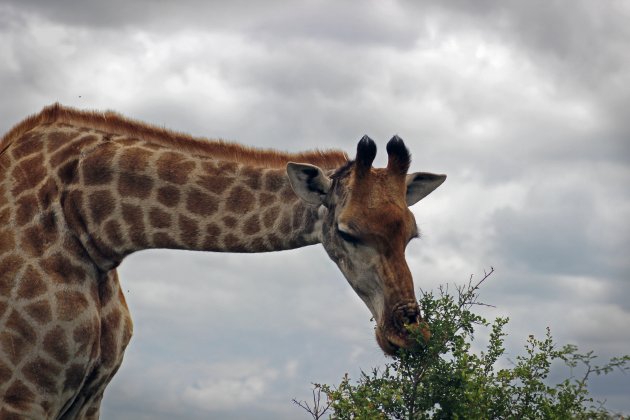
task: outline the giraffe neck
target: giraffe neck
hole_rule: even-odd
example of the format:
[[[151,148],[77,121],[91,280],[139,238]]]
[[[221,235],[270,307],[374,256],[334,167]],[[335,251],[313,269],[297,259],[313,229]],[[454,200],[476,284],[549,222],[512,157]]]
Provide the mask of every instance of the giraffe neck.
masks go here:
[[[296,248],[321,242],[316,226],[319,220],[317,208],[306,204],[295,195],[290,185],[285,169],[275,168],[263,168],[209,156],[187,154],[171,148],[129,139],[118,140],[100,141],[92,150],[84,152],[78,162],[75,178],[76,187],[69,191],[63,204],[69,226],[74,229],[88,253],[100,268],[106,270],[115,267],[126,255],[142,249],[163,248],[231,252],[263,252]]]

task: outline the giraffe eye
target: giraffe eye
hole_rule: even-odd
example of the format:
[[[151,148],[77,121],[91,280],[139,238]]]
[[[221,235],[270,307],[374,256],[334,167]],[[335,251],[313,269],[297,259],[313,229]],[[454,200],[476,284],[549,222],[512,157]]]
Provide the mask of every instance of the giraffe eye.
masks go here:
[[[360,242],[360,239],[353,235],[341,230],[337,227],[337,232],[340,237],[345,241],[352,244],[356,244]]]

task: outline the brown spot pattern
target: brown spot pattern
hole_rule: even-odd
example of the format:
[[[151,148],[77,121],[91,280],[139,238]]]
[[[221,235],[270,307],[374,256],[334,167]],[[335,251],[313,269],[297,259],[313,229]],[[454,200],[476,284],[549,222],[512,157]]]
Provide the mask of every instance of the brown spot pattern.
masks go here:
[[[13,250],[15,246],[15,241],[13,233],[9,229],[0,230],[0,256],[8,252]]]
[[[162,180],[181,185],[185,184],[187,181],[189,173],[194,169],[195,163],[187,159],[185,155],[179,153],[167,152],[160,156],[157,162],[157,169],[158,175]]]
[[[18,289],[18,297],[25,299],[32,299],[45,293],[47,289],[47,287],[40,274],[33,266],[29,265],[21,279],[19,288]]]
[[[235,181],[235,177],[230,177],[218,175],[205,175],[201,176],[197,182],[199,186],[213,193],[217,194],[221,194]]]
[[[167,186],[163,187],[160,187],[157,192],[157,198],[158,202],[159,202],[165,206],[170,207],[175,207],[179,202],[180,197],[180,193],[178,188],[173,186]]]
[[[238,164],[234,162],[226,161],[224,162],[220,162],[218,166],[218,171],[223,174],[226,175],[231,175],[235,174],[238,168]]]
[[[104,221],[113,213],[116,204],[113,195],[107,189],[102,191],[97,191],[89,195],[88,194],[88,199],[91,212],[92,221],[96,223]]]
[[[205,193],[198,189],[192,189],[188,194],[186,202],[187,209],[191,212],[195,214],[207,216],[214,214],[218,209],[217,199],[210,195]]]
[[[66,185],[70,185],[76,182],[77,169],[78,163],[78,159],[73,159],[59,167],[57,174],[61,182]]]
[[[278,236],[274,234],[269,234],[271,235],[268,235],[267,239],[271,245],[272,249],[276,250],[280,250],[286,248],[282,239]]]
[[[258,190],[261,185],[260,170],[256,168],[247,167],[243,167],[241,174],[243,178],[243,182],[250,188],[254,190]]]
[[[24,308],[28,315],[29,315],[41,324],[46,324],[52,320],[52,313],[50,305],[47,300],[41,300],[34,302],[27,305]]]
[[[299,203],[293,207],[292,224],[292,228],[295,230],[299,229],[301,225],[302,226],[305,213],[306,210],[304,206],[301,205],[301,203]]]
[[[0,383],[5,384],[12,378],[13,374],[11,369],[5,364],[1,361],[0,362]]]
[[[15,380],[8,388],[5,392],[3,398],[3,402],[14,409],[21,410],[27,410],[31,404],[33,404],[35,400],[35,394],[25,385],[19,380]],[[22,417],[16,414],[14,418],[18,419]],[[9,418],[2,415],[0,417],[4,419]]]
[[[273,193],[279,191],[286,183],[284,178],[284,174],[277,171],[267,171],[264,176],[264,188],[265,190]]]
[[[16,365],[22,360],[26,353],[26,348],[28,344],[26,340],[19,336],[14,333],[7,331],[2,331],[0,334],[0,343],[5,350],[5,354],[12,364]]]
[[[208,235],[213,238],[215,238],[219,236],[221,232],[221,229],[216,224],[212,223],[211,223],[207,226],[206,231],[207,235]]]
[[[80,282],[84,280],[87,274],[83,268],[72,263],[70,259],[61,253],[57,253],[41,261],[41,268],[46,272],[48,277],[55,283],[63,283],[67,284]]]
[[[87,185],[101,185],[110,183],[113,179],[113,173],[112,163],[115,151],[108,147],[107,150],[102,149],[97,152],[92,153],[85,157],[81,163],[81,170],[83,177],[83,182]]]
[[[61,147],[67,145],[73,137],[74,133],[69,133],[65,131],[53,131],[48,134],[46,140],[46,147],[49,154],[53,153]]]
[[[76,328],[73,332],[73,339],[78,348],[74,354],[77,355],[86,354],[90,345],[94,339],[94,327],[92,321],[88,321]]]
[[[41,226],[43,231],[45,235],[52,235],[57,233],[57,226],[56,215],[54,211],[50,210],[41,215],[40,220]]]
[[[280,211],[280,207],[278,206],[273,206],[263,212],[263,218],[262,216],[264,226],[269,229],[273,226],[278,216]]]
[[[291,218],[285,213],[284,215],[283,213],[280,221],[279,230],[282,234],[286,235],[290,233],[291,231]]]
[[[164,211],[157,208],[152,208],[149,213],[149,220],[152,227],[157,228],[168,228],[171,224],[171,215]]]
[[[104,227],[104,231],[107,239],[111,245],[115,247],[121,247],[124,243],[122,233],[120,225],[116,220],[108,220]]]
[[[280,192],[280,193],[279,197],[282,202],[289,202],[294,201],[296,197],[294,192],[291,186],[290,185],[286,185]]]
[[[0,261],[0,296],[8,296],[15,284],[15,280],[16,274],[18,270],[21,266],[23,262],[22,258],[16,255],[9,255]]]
[[[253,214],[255,215],[250,216],[245,222],[243,226],[243,232],[248,235],[252,235],[257,233],[261,230],[259,217],[257,214]]]
[[[57,326],[46,334],[43,342],[45,351],[56,360],[62,364],[67,362],[69,358],[68,346],[66,336],[64,330],[59,326]]]
[[[58,377],[61,371],[56,365],[40,357],[32,362],[26,364],[22,370],[24,375],[27,380],[36,385],[42,390],[47,393],[52,393],[56,392]]]
[[[141,207],[136,205],[128,204],[122,204],[122,211],[123,217],[125,221],[131,230],[140,230],[144,229],[143,212]]]
[[[139,147],[125,148],[118,161],[118,165],[121,173],[132,172],[143,172],[148,167],[150,154],[145,150]]]
[[[153,185],[153,181],[150,176],[136,173],[120,174],[118,185],[118,190],[121,195],[125,197],[135,197],[145,199],[150,195]]]
[[[95,135],[88,135],[74,141],[65,143],[65,147],[61,148],[55,153],[51,157],[49,161],[52,167],[56,167],[75,156],[79,155],[79,151],[88,149],[88,147],[99,141]],[[48,134],[48,137],[49,142],[53,136],[54,138],[55,133]],[[64,137],[64,141],[68,137],[68,134],[63,134],[59,133],[59,135]]]
[[[233,213],[245,214],[252,210],[254,206],[254,201],[255,197],[251,192],[240,186],[235,186],[230,192],[226,201],[226,210]]]
[[[152,235],[152,242],[154,247],[163,248],[177,247],[177,243],[168,233],[162,232],[158,232]]]
[[[43,230],[40,226],[36,225],[23,231],[20,244],[22,249],[28,254],[35,257],[40,256],[43,254],[46,247],[47,246]]]
[[[23,317],[14,309],[10,314],[6,322],[6,328],[16,333],[18,337],[22,338],[28,343],[34,344],[37,338],[36,333],[34,329],[27,320]]]
[[[11,214],[10,208],[9,210],[8,208],[1,211],[0,212],[0,224],[6,225],[7,224],[8,224]]]
[[[20,197],[16,202],[16,222],[20,227],[31,221],[34,217],[39,208],[37,198],[31,194]]]
[[[4,189],[1,185],[0,188],[0,208],[4,208],[5,206],[9,205],[9,202],[4,193]]]
[[[118,343],[116,335],[121,321],[121,314],[119,310],[115,310],[103,320],[101,327],[101,350],[103,355],[112,355],[117,354],[117,345]],[[110,367],[117,358],[113,357],[105,357],[104,364]]]
[[[65,375],[63,387],[64,387],[64,391],[76,389],[80,386],[84,379],[85,375],[85,368],[83,364],[74,363],[66,370]]]
[[[138,206],[129,204],[123,204],[122,207],[123,218],[127,224],[130,237],[133,243],[139,246],[147,245],[147,238],[145,232],[142,209]]]
[[[107,306],[113,296],[113,284],[112,280],[108,277],[106,281],[99,282],[99,294],[101,307]]]
[[[232,216],[224,216],[222,220],[225,226],[229,228],[233,228],[237,225],[238,219]]]
[[[15,160],[19,160],[34,153],[39,152],[42,150],[43,143],[41,141],[41,133],[27,133],[21,140],[12,150],[12,154]]]
[[[57,302],[57,315],[60,320],[65,321],[72,321],[84,312],[90,304],[84,295],[85,294],[75,291],[61,291],[54,294]]]
[[[238,237],[232,234],[228,234],[223,238],[223,242],[225,246],[226,250],[228,250],[234,252],[241,252],[246,250],[246,246],[242,243]]]
[[[262,207],[266,207],[276,202],[276,196],[270,193],[262,192],[259,195],[259,206]]]
[[[250,249],[253,250],[260,251],[264,251],[268,249],[268,248],[262,237],[256,237],[251,241],[250,245]]]
[[[40,205],[43,210],[47,209],[52,203],[56,202],[58,195],[58,190],[56,182],[50,177],[39,189],[37,193],[37,197]]]
[[[178,219],[178,225],[180,232],[180,238],[184,244],[186,244],[191,247],[196,246],[198,240],[199,234],[198,236],[199,226],[195,220],[181,214]]]

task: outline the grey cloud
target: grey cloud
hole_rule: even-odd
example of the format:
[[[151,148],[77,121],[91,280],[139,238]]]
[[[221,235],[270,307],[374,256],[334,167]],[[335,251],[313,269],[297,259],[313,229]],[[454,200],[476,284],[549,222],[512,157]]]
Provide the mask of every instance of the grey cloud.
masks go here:
[[[237,32],[248,34],[253,40],[267,37],[282,41],[286,38],[311,38],[320,40],[324,38],[333,41],[345,40],[350,43],[363,42],[407,42],[407,32],[390,23],[383,29],[380,24],[384,16],[382,13],[375,13],[372,8],[341,7],[337,5],[331,14],[332,4],[289,3],[277,1],[261,3],[240,0],[227,3],[192,0],[177,2],[140,0],[132,2],[118,1],[108,2],[64,0],[53,3],[37,0],[27,0],[23,2],[4,1],[6,10],[23,12],[47,20],[78,29],[84,28],[114,31],[126,30],[158,33],[200,30],[211,32]]]
[[[594,3],[587,1],[568,2],[559,1],[550,3],[542,1],[518,2],[504,2],[493,0],[473,3],[457,0],[434,3],[422,2],[420,8],[434,9],[444,27],[451,29],[456,25],[462,25],[477,33],[481,32],[502,42],[508,42],[525,52],[530,53],[535,60],[544,59],[561,66],[565,70],[571,70],[562,74],[558,81],[572,79],[576,76],[582,76],[578,80],[595,82],[604,73],[619,74],[621,70],[620,64],[628,63],[621,40],[630,38],[630,31],[626,24],[630,9],[621,2]],[[487,28],[483,32],[478,28]]]
[[[606,201],[615,202],[618,198],[613,191],[605,191],[606,187],[619,186],[615,179],[587,172],[572,173],[570,167],[565,173],[561,166],[555,170],[532,177],[540,181],[533,184],[524,201],[524,206],[517,208],[504,208],[494,213],[492,222],[495,234],[493,240],[496,255],[501,255],[515,266],[543,273],[558,274],[577,274],[596,275],[613,278],[626,276],[630,273],[628,265],[621,266],[616,263],[623,260],[624,249],[623,244],[627,244],[628,229],[618,226],[617,221],[608,219],[600,210],[601,203]],[[622,248],[611,244],[621,244]],[[606,185],[608,181],[613,185]]]
[[[284,39],[298,39],[315,40],[319,43],[347,44],[354,47],[377,46],[388,48],[400,48],[404,49],[412,47],[424,29],[423,21],[410,19],[405,10],[396,2],[387,2],[370,1],[360,5],[348,3],[312,3],[304,2],[298,6],[282,7],[277,10],[273,17],[253,26],[248,32],[257,37],[261,36],[267,37],[274,43]]]
[[[611,133],[613,143],[622,144],[620,137],[630,128],[622,110],[630,108],[630,99],[627,94],[629,57],[626,51],[630,36],[630,29],[627,24],[630,13],[630,9],[624,2],[613,2],[595,3],[586,1],[568,2],[507,2],[490,1],[470,3],[455,0],[424,5],[420,6],[435,10],[440,24],[447,32],[460,30],[464,27],[474,33],[478,33],[494,42],[512,46],[514,50],[528,57],[532,65],[552,79],[556,94],[571,96],[596,104],[601,110],[603,119],[607,119],[613,126],[623,127],[622,132]],[[621,150],[627,159],[630,151],[626,147]]]
[[[171,29],[175,26],[186,27],[205,27],[210,30],[214,27],[229,24],[228,19],[229,15],[240,18],[232,21],[235,29],[246,17],[264,13],[267,8],[256,3],[252,4],[245,1],[236,1],[227,3],[192,0],[177,2],[144,0],[129,2],[118,0],[105,3],[93,0],[79,2],[75,0],[61,0],[54,3],[38,0],[27,0],[23,1],[3,1],[4,4],[42,18],[79,28],[136,28],[143,27],[157,29]]]
[[[54,3],[38,0],[5,1],[11,8],[24,11],[57,22],[75,27],[143,29],[160,32],[166,30],[193,28],[208,31],[243,31],[255,39],[268,38],[275,44],[287,39],[301,38],[357,45],[369,44],[411,46],[416,38],[417,27],[405,15],[405,11],[396,3],[386,4],[372,0],[369,5],[363,4],[359,7],[353,4],[296,2],[289,3],[278,1],[260,3],[243,0],[228,2],[189,0],[177,2],[144,0],[131,2],[119,1],[110,2],[63,0]]]
[[[569,205],[563,208],[548,208],[542,211],[536,209],[530,212],[507,209],[498,212],[495,216],[495,227],[497,234],[496,246],[511,262],[522,268],[529,267],[536,271],[566,274],[572,274],[586,271],[591,274],[598,269],[593,263],[595,256],[591,254],[592,249],[589,245],[589,239],[578,226],[588,222],[588,205],[580,201],[573,201],[573,205]],[[537,205],[533,202],[532,207]]]

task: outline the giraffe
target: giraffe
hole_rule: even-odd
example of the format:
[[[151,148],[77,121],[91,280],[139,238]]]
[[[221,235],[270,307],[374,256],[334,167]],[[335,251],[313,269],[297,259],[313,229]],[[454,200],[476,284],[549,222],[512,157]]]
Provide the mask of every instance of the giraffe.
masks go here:
[[[388,159],[387,168],[372,168],[377,146],[366,136],[359,141],[355,160],[340,151],[319,151],[291,154],[196,138],[128,119],[118,114],[83,111],[53,104],[15,126],[0,140],[0,419],[97,419],[104,389],[121,365],[124,351],[132,335],[132,322],[115,269],[127,255],[142,249],[164,248],[230,252],[262,252],[284,250],[320,243],[376,319],[375,339],[385,354],[394,354],[398,348],[411,345],[405,325],[420,326],[421,318],[404,252],[408,242],[419,233],[410,207],[444,182],[446,176],[420,172],[407,175],[411,157],[401,138],[394,136],[387,145]]]

